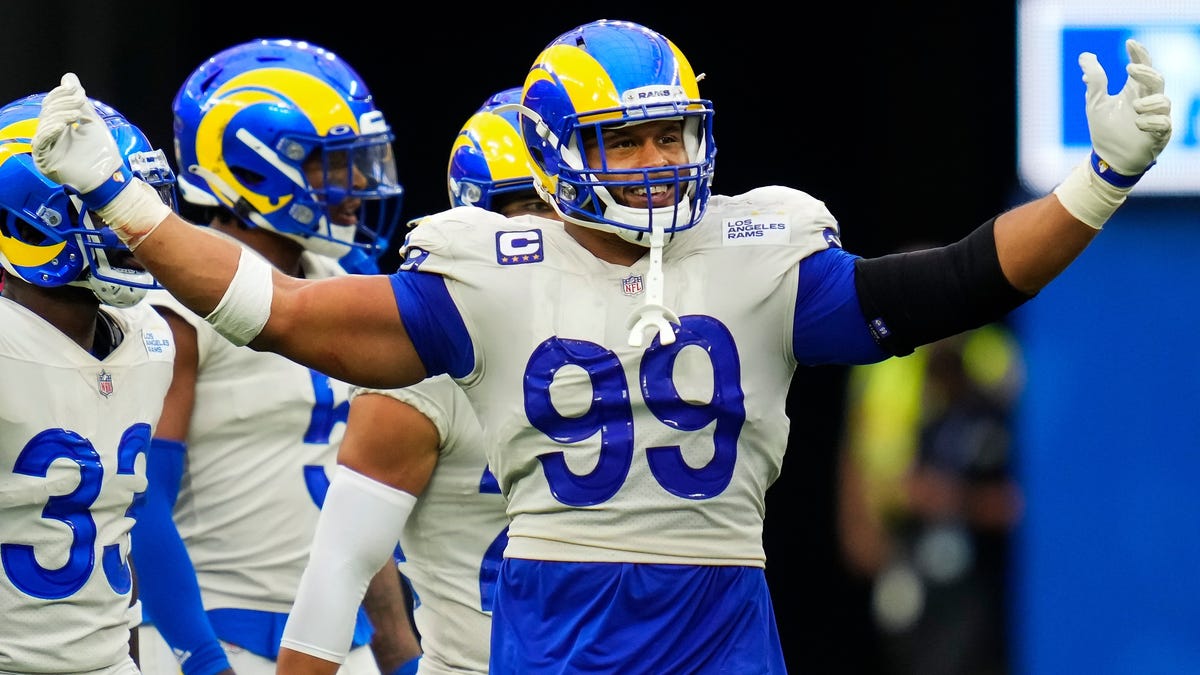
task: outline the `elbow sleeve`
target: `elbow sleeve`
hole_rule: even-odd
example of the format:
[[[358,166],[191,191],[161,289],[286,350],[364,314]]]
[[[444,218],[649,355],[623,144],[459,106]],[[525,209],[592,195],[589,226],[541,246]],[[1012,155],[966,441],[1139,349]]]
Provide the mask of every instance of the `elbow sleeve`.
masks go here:
[[[855,282],[862,309],[875,339],[885,351],[896,356],[908,355],[917,347],[1000,319],[1033,297],[1014,288],[1005,277],[999,263],[993,232],[994,217],[959,241],[947,246],[858,260],[855,271]]]
[[[339,664],[343,663],[350,649],[357,611],[371,579],[390,558],[416,500],[414,496],[339,465],[336,469],[319,516],[308,563],[302,575],[296,599],[287,621],[281,642],[281,646]]]

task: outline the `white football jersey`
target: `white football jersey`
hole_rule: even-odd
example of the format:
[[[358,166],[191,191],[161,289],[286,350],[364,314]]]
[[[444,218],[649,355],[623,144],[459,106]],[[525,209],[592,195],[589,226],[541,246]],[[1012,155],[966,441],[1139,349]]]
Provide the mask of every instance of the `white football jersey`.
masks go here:
[[[414,615],[424,654],[419,663],[418,675],[438,675],[469,672],[484,674],[488,672],[492,595],[506,539],[505,501],[487,465],[482,432],[462,389],[446,376],[438,376],[401,390],[355,390],[387,394],[413,407],[435,424],[440,438],[438,463],[427,486],[418,499],[404,527],[400,542],[405,559],[399,567],[412,584],[418,600]]]
[[[146,490],[145,455],[172,377],[175,346],[169,326],[145,303],[126,309],[102,307],[124,335],[120,345],[101,361],[27,308],[0,297],[0,400],[0,618],[0,672],[40,673],[129,672],[129,625],[126,616],[131,600],[131,576],[127,560],[133,519],[129,511],[136,495]]]
[[[186,444],[185,468],[174,512],[175,523],[193,562],[205,609],[234,608],[284,613],[290,610],[308,554],[319,511],[329,482],[327,471],[334,466],[348,411],[349,386],[275,354],[233,345],[165,291],[153,291],[146,297],[149,303],[169,308],[196,328],[199,356],[194,406]],[[321,278],[344,273],[334,260],[305,252],[301,260],[307,278]]]
[[[628,345],[630,315],[644,305],[648,255],[627,268],[600,260],[578,245],[557,222],[533,217],[509,219],[476,208],[457,208],[426,219],[408,235],[401,269],[442,274],[474,346],[474,369],[459,379],[486,432],[489,462],[508,501],[511,522],[506,556],[542,560],[764,566],[762,535],[765,492],[779,474],[788,439],[785,399],[797,364],[792,342],[800,260],[837,242],[838,225],[823,203],[796,189],[767,186],[736,197],[713,196],[702,223],[675,236],[663,251],[664,305],[680,317],[676,342],[664,347],[651,335],[640,348]]]

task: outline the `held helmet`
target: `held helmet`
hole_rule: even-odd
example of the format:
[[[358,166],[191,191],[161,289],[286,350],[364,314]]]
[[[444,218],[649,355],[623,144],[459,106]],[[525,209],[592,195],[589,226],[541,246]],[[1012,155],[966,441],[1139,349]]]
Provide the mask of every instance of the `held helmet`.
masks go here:
[[[202,64],[184,81],[173,102],[175,146],[181,196],[190,204],[226,208],[249,226],[265,228],[296,241],[314,253],[340,258],[354,250],[364,252],[373,260],[384,254],[399,219],[403,190],[397,179],[392,144],[394,136],[362,78],[349,64],[330,51],[304,41],[284,39],[259,39],[225,49]],[[308,160],[320,160],[320,171],[305,173]]]
[[[82,201],[59,184],[48,179],[35,168],[30,147],[45,93],[27,96],[0,108],[0,263],[6,273],[34,285],[49,288],[70,285],[90,288],[101,302],[121,308],[140,302],[148,289],[160,288],[152,275],[135,262],[130,251],[98,216],[83,209]],[[162,150],[153,148],[143,133],[112,107],[92,98],[92,103],[112,134],[129,170],[156,189],[164,202],[174,210],[176,178]]]
[[[520,135],[518,114],[515,107],[500,108],[507,105],[520,103],[522,90],[519,86],[494,94],[470,117],[459,132],[452,146],[447,173],[448,189],[451,205],[456,206],[474,206],[493,211],[493,200],[498,195],[521,191],[533,191],[533,181],[527,151]]]
[[[523,87],[522,134],[532,160],[536,188],[565,221],[617,234],[630,241],[647,245],[652,228],[668,235],[692,227],[703,217],[710,191],[716,148],[712,133],[712,102],[699,98],[698,79],[685,56],[671,41],[654,31],[632,22],[601,20],[579,26],[559,36],[540,53],[527,76]],[[585,166],[584,137],[599,138],[601,127],[628,125],[660,119],[682,119],[687,163],[672,167],[610,170],[605,166]],[[666,186],[675,190],[675,205],[656,208],[634,208],[616,204],[608,188],[620,186]]]

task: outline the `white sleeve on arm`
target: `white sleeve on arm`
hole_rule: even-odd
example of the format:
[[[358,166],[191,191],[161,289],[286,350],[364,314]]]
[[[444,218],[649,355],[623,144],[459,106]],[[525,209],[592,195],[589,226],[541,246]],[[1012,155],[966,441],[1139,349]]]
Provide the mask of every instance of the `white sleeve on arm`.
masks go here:
[[[299,585],[296,600],[289,615],[281,641],[281,646],[339,664],[343,663],[351,645],[356,615],[370,581],[391,557],[407,519],[416,501],[416,497],[340,465],[336,468],[319,517],[308,562]]]
[[[273,294],[272,267],[263,257],[242,246],[237,269],[221,300],[211,313],[204,317],[215,330],[235,345],[245,346],[259,334],[269,319]]]

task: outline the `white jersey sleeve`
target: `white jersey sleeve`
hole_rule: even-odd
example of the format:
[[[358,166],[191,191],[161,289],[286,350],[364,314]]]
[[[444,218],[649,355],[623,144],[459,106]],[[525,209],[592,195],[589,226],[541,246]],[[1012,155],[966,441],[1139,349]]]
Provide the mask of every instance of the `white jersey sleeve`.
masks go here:
[[[627,318],[644,303],[648,255],[629,267],[607,263],[588,253],[555,221],[531,217],[508,219],[477,209],[458,208],[426,219],[407,238],[404,268],[442,274],[475,348],[474,371],[458,378],[488,434],[488,460],[508,501],[511,520],[506,556],[532,559],[763,566],[762,534],[765,492],[779,474],[790,428],[784,405],[796,362],[792,347],[800,260],[837,243],[838,225],[823,203],[793,188],[767,187],[734,197],[713,196],[702,223],[675,236],[663,251],[664,302],[681,320],[674,345],[628,346]]]
[[[127,563],[133,520],[129,512],[136,495],[146,490],[145,455],[172,377],[175,348],[169,326],[144,303],[126,309],[102,308],[116,323],[124,337],[118,347],[101,361],[26,308],[0,297],[0,416],[0,635],[0,672],[41,673],[117,672],[128,667],[130,569]]]
[[[424,652],[419,667],[418,675],[439,675],[466,672],[484,674],[488,672],[492,595],[507,536],[505,502],[487,465],[482,431],[463,391],[447,376],[437,376],[401,390],[362,390],[391,396],[417,409],[436,426],[440,440],[438,463],[427,486],[407,520],[400,543],[404,558],[399,568],[410,581],[418,599],[414,615]]]

